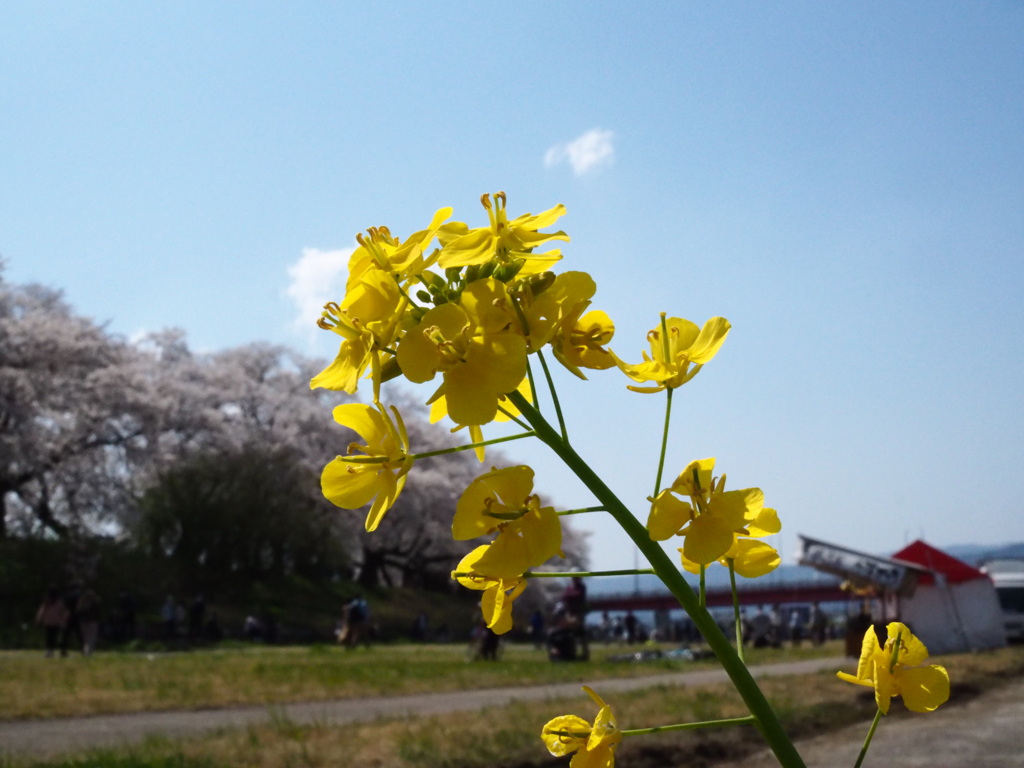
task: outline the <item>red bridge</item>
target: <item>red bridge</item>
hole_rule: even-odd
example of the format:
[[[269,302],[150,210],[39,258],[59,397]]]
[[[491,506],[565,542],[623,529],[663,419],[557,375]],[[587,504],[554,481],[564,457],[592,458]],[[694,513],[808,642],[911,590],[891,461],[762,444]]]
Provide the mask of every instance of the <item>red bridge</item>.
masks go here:
[[[845,601],[849,599],[849,593],[842,591],[838,583],[795,583],[786,585],[744,586],[738,590],[739,604],[744,605],[765,605]],[[680,605],[674,596],[667,592],[634,592],[594,596],[587,599],[588,610],[592,612],[640,610],[680,610]],[[718,587],[706,591],[706,602],[708,607],[723,607],[732,605],[732,593],[730,589]]]

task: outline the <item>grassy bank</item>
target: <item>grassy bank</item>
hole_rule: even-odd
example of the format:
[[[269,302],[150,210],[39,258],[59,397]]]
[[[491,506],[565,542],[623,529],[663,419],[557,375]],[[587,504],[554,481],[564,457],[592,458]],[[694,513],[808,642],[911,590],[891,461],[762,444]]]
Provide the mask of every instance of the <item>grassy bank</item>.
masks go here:
[[[156,739],[134,749],[93,753],[73,759],[40,763],[0,761],[2,768],[196,768],[307,766],[311,768],[344,765],[356,768],[530,768],[563,764],[549,757],[538,738],[541,725],[555,715],[573,712],[591,720],[594,707],[582,693],[571,700],[509,705],[479,712],[381,722],[341,728],[321,725],[301,726],[281,717],[264,726],[229,731],[184,743]],[[874,710],[872,694],[839,682],[831,671],[818,674],[764,680],[765,691],[782,715],[788,730],[797,737],[811,736],[858,721],[869,722]],[[720,730],[669,734],[625,740],[620,749],[618,764],[632,768],[663,768],[674,765],[705,766],[741,757],[763,747],[763,742],[751,726]],[[692,688],[662,688],[610,696],[621,727],[628,728],[743,715],[742,703],[727,685]],[[954,707],[1006,681],[1024,675],[1024,647],[1018,646],[992,653],[955,655],[937,659],[948,667],[954,683],[950,706]],[[895,703],[889,718],[918,717]]]

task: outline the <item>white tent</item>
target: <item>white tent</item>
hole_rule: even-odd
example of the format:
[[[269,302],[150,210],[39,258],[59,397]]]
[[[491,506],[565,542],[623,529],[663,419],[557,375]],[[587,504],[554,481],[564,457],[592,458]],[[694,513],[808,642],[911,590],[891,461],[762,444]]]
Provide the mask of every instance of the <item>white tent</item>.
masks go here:
[[[932,654],[974,651],[1001,647],[1006,644],[1002,611],[992,582],[983,572],[921,541],[916,541],[889,558],[881,558],[802,536],[799,562],[848,579],[854,587],[870,589],[882,602],[886,615],[883,622],[896,618],[906,624],[921,640]]]
[[[981,650],[1006,646],[1003,615],[994,586],[987,575],[975,568],[919,540],[893,555],[894,560],[911,563],[927,569],[930,573],[920,578],[912,597],[900,599],[900,617],[934,654]]]

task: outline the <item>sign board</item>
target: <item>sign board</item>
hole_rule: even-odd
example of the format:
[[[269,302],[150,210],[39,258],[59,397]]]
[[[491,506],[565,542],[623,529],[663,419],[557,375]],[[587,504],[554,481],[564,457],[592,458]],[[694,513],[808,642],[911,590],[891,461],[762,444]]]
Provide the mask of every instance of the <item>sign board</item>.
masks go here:
[[[903,563],[859,552],[800,535],[801,548],[797,558],[799,563],[860,583],[872,585],[882,590],[907,595],[911,594],[916,586],[918,570]]]

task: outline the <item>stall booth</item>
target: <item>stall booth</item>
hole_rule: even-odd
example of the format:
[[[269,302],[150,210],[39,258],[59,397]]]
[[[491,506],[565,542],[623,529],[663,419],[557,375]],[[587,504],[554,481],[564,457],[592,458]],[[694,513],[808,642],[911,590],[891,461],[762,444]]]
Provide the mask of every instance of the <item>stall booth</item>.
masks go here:
[[[863,634],[873,624],[883,626],[891,621],[902,621],[917,635],[933,654],[973,651],[1001,647],[1006,644],[1001,611],[994,587],[986,575],[977,569],[921,541],[915,541],[889,558],[875,556],[801,535],[798,563],[844,578],[844,587],[859,610],[849,616],[847,636],[847,654],[858,657]]]

